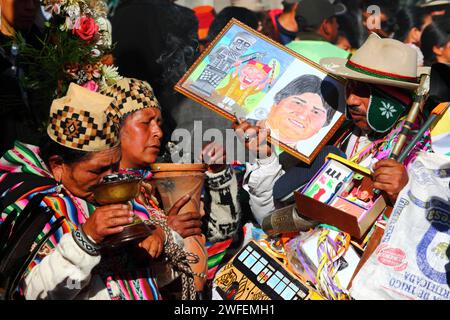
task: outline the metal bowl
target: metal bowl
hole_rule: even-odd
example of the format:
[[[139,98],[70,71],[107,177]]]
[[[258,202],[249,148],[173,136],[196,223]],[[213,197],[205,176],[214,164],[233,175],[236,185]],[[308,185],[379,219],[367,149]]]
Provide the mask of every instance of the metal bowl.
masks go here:
[[[125,203],[137,197],[139,193],[141,178],[128,174],[110,174],[112,175],[105,176],[102,180],[94,189],[94,197],[97,203],[103,205],[113,204],[120,203]]]

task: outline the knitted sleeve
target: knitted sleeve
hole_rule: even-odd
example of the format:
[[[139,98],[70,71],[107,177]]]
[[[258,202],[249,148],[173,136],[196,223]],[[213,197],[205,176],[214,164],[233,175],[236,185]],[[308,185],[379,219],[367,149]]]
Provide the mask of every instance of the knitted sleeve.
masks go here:
[[[250,199],[250,206],[253,214],[258,223],[261,224],[263,219],[275,209],[275,205],[273,197],[273,188],[275,183],[284,173],[277,156],[273,153],[269,158],[257,160],[254,164],[247,163],[246,168],[247,169],[244,178],[243,188],[249,193]]]
[[[211,242],[216,242],[230,238],[238,230],[239,222],[241,215],[241,208],[238,199],[238,188],[236,176],[231,167],[227,167],[226,169],[218,173],[207,172],[206,185],[205,210],[207,217],[207,240]]]

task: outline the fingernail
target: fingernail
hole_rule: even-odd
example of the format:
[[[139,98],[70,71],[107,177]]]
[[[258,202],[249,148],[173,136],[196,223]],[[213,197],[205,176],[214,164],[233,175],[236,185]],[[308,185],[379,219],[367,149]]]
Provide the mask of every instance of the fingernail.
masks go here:
[[[130,216],[134,216],[134,212],[133,211],[129,211]]]
[[[128,220],[130,223],[133,222],[134,219],[130,217],[129,219],[128,217]]]

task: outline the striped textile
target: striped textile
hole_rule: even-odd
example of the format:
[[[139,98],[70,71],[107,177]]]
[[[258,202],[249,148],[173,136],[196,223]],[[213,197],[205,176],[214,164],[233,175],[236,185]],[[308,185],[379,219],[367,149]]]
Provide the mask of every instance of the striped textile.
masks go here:
[[[229,239],[215,243],[207,242],[206,245],[208,256],[208,265],[207,280],[213,280],[214,276],[217,271],[219,265],[232,241],[232,239]]]
[[[63,234],[76,230],[78,226],[87,221],[79,207],[90,216],[95,211],[95,206],[79,198],[72,199],[66,192],[55,185],[47,185],[36,188],[20,196],[17,201],[4,209],[0,216],[0,225],[13,209],[22,210],[33,196],[39,193],[47,194],[40,205],[53,208],[54,215],[36,240],[37,243],[50,229],[50,224],[60,217],[65,217],[62,227],[47,241],[29,266],[26,274],[42,261],[47,255],[51,253],[58,244]],[[132,271],[112,273],[107,271],[98,272],[104,281],[112,299],[135,300],[159,300],[161,297],[152,272],[149,268],[133,270],[132,258],[127,259],[127,268]],[[40,151],[37,147],[16,142],[15,147],[4,154],[0,161],[0,184],[10,173],[26,173],[49,178],[53,178],[49,170],[39,156]],[[143,219],[148,219],[150,213],[140,202],[133,202],[133,212]],[[111,270],[108,260],[102,258],[100,265],[94,270]],[[12,192],[25,181],[23,181],[8,189],[2,196],[8,192]],[[121,269],[121,265],[115,265],[116,270]],[[78,202],[78,208],[74,201]]]

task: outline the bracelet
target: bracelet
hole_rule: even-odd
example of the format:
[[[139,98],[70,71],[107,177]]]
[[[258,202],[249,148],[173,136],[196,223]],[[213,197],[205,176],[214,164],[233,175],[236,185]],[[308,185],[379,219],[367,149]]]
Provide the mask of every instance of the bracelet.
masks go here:
[[[171,232],[169,227],[167,227],[167,224],[166,219],[156,219],[156,216],[155,219],[153,219],[143,220],[144,224],[145,224],[156,229],[158,226],[162,229],[163,232],[165,237],[163,246],[165,247],[168,242],[168,236],[169,238],[168,232]],[[163,227],[166,226],[167,228]]]
[[[72,234],[73,238],[77,244],[81,249],[87,253],[92,256],[97,256],[101,253],[99,251],[101,247],[90,240],[88,236],[84,233],[82,226],[81,224],[78,229],[73,231]]]

